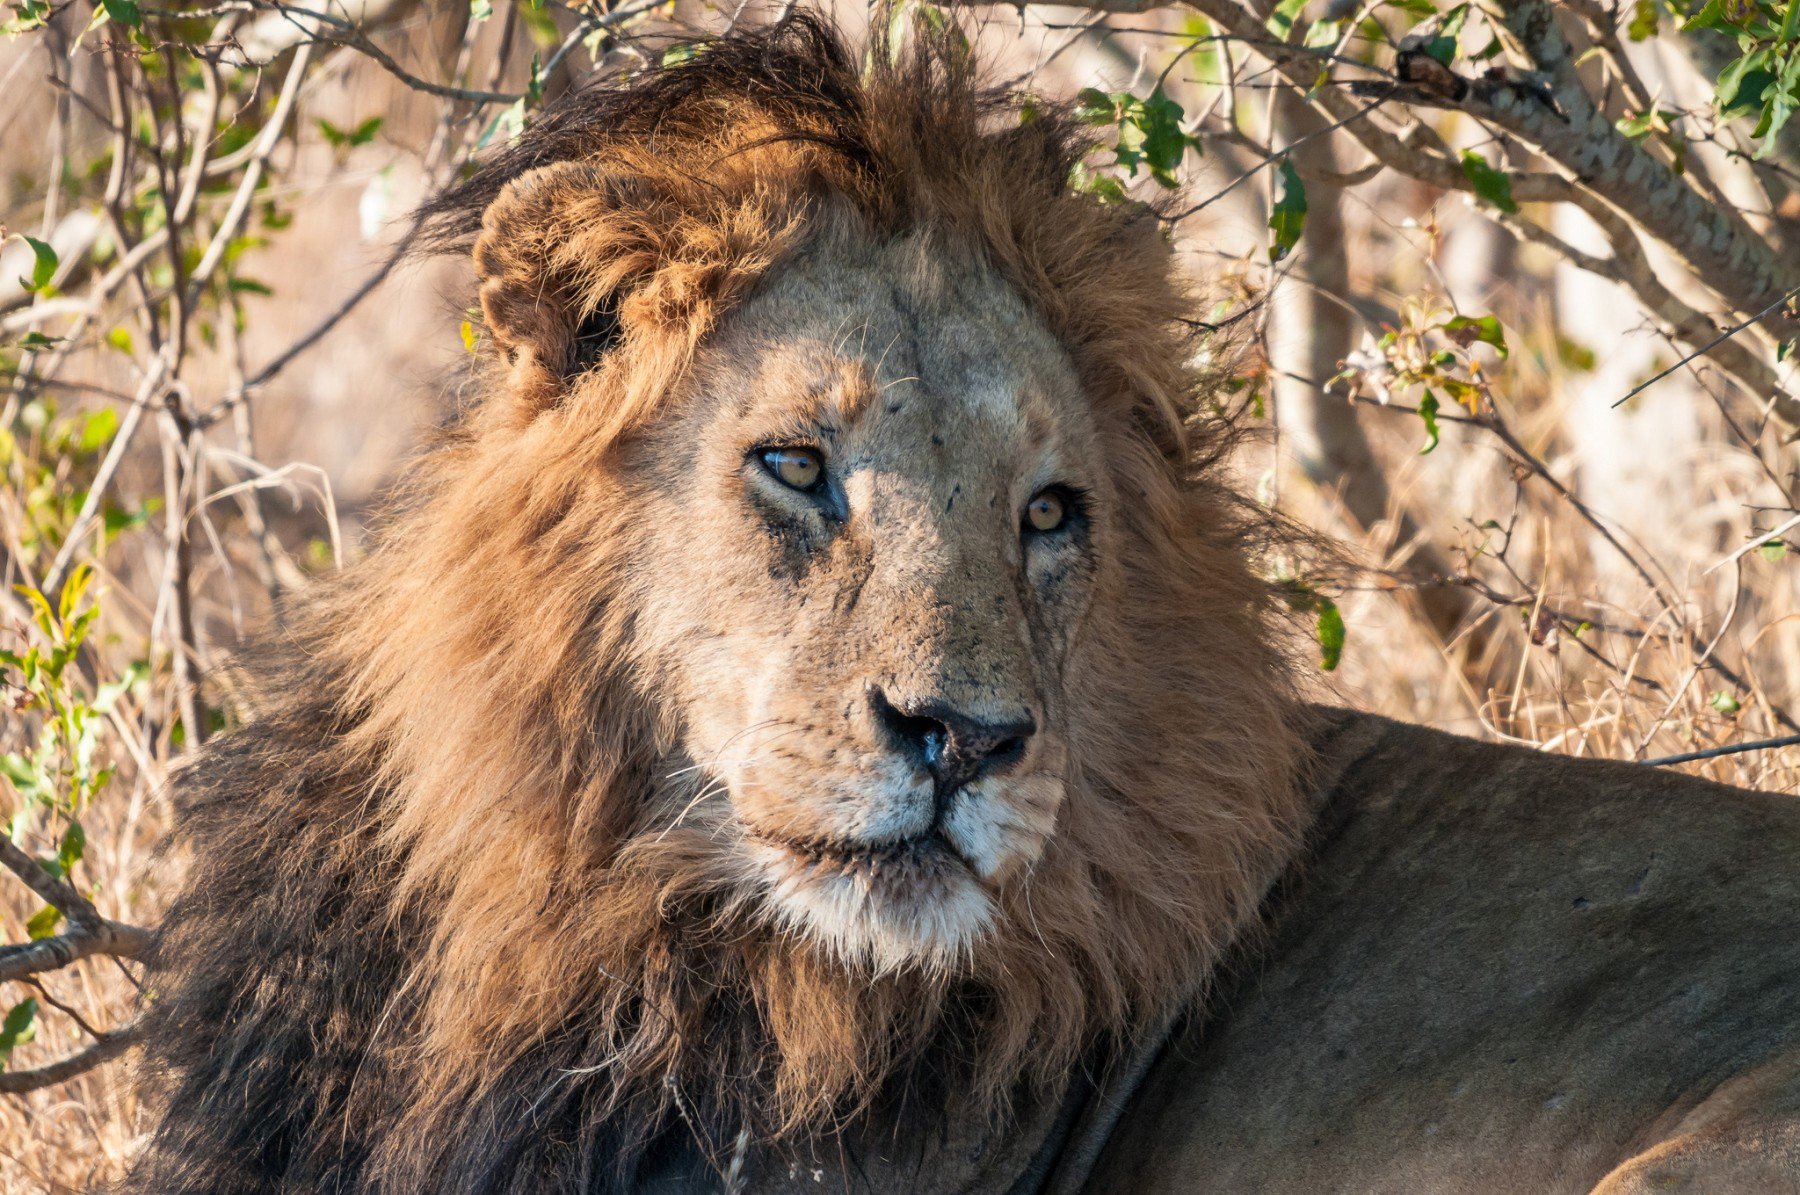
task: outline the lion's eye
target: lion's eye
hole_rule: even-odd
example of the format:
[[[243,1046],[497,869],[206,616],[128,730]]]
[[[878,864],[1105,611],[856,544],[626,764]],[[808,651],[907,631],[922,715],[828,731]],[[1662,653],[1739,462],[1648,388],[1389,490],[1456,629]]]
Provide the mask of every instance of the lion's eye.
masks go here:
[[[1029,529],[1042,533],[1052,532],[1060,528],[1067,519],[1068,511],[1067,503],[1063,496],[1054,489],[1045,489],[1034,496],[1026,506],[1025,521]]]
[[[814,449],[799,447],[767,448],[760,453],[761,464],[774,478],[789,488],[802,492],[811,492],[817,489],[824,475],[824,462],[821,454]]]

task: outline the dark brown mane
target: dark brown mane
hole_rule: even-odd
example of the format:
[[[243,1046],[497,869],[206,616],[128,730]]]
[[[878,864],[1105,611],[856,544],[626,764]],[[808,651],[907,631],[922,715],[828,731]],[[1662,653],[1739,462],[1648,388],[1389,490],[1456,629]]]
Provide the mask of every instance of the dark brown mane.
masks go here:
[[[740,1133],[760,1146],[816,1138],[893,1103],[1003,1119],[1017,1094],[1054,1094],[1095,1051],[1141,1032],[1197,993],[1295,842],[1302,731],[1264,587],[1246,566],[1244,506],[1208,467],[1221,446],[1184,325],[1195,304],[1142,206],[1103,204],[1069,185],[1089,140],[1063,109],[989,89],[952,38],[921,36],[902,54],[877,44],[866,72],[826,24],[806,14],[707,43],[692,60],[577,91],[430,210],[435,245],[474,245],[492,356],[484,402],[413,470],[395,517],[366,560],[306,597],[282,633],[249,657],[260,719],[211,746],[178,785],[192,877],[166,922],[154,961],[146,1077],[167,1112],[133,1180],[144,1192],[607,1189],[671,1133],[722,1150]],[[875,236],[918,235],[990,263],[1069,352],[1126,509],[1119,625],[1102,629],[1105,676],[1070,702],[1090,707],[1074,799],[1009,920],[960,972],[852,973],[756,921],[698,815],[675,830],[703,783],[683,759],[634,606],[648,585],[613,449],[655,416],[703,336],[795,248],[823,209],[852,211]]]
[[[657,148],[659,138],[671,149],[718,136],[720,106],[748,105],[778,125],[782,137],[809,139],[843,160],[848,167],[873,178],[880,169],[865,133],[864,91],[844,43],[817,16],[797,11],[779,30],[703,43],[700,52],[669,67],[652,67],[626,81],[601,77],[578,89],[536,120],[522,135],[486,160],[474,175],[425,205],[435,249],[465,248],[481,226],[483,216],[505,185],[531,170],[559,162],[588,160],[622,144]]]

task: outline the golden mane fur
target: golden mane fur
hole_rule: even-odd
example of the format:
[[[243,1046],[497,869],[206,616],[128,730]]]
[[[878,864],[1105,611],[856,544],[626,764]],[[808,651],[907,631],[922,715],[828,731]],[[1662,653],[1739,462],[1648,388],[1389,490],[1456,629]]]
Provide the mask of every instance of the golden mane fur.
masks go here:
[[[159,951],[149,1066],[170,1111],[135,1180],[146,1190],[228,1190],[277,1174],[286,1189],[546,1189],[632,1156],[675,1122],[711,1144],[796,1139],[949,1091],[969,1113],[999,1117],[1022,1091],[1053,1091],[1081,1061],[1156,1024],[1196,993],[1296,844],[1304,726],[1272,628],[1268,594],[1245,563],[1243,506],[1216,470],[1227,427],[1203,416],[1189,323],[1194,305],[1148,212],[1072,191],[1069,173],[1089,145],[1065,111],[984,89],[963,51],[930,36],[860,71],[834,33],[806,15],[706,45],[692,61],[577,93],[434,210],[442,241],[473,244],[493,358],[486,396],[417,466],[369,558],[307,600],[252,667],[263,716],[213,749],[181,783],[194,871]],[[716,328],[830,221],[850,221],[874,240],[911,236],[987,263],[1068,353],[1117,494],[1118,566],[1105,578],[1063,703],[1078,726],[1055,830],[1028,877],[1001,890],[993,926],[974,948],[915,964],[859,965],[790,930],[756,901],[714,784],[680,746],[690,709],[673,695],[647,606],[699,599],[660,591],[657,552],[635,510],[660,461],[635,457]]]

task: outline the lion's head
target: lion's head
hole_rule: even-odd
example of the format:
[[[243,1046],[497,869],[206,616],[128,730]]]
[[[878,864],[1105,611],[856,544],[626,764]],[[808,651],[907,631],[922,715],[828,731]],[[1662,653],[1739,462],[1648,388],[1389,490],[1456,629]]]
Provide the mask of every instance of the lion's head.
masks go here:
[[[446,239],[472,238],[493,362],[477,407],[423,463],[409,500],[369,559],[311,614],[305,701],[328,687],[340,730],[325,750],[359,786],[344,849],[379,852],[357,878],[425,939],[371,1048],[405,1095],[374,1159],[402,1189],[530,1100],[569,1099],[649,1126],[673,1098],[762,1133],[808,1130],[877,1101],[893,1079],[930,1073],[982,1107],[1062,1078],[1090,1044],[1139,1029],[1194,993],[1293,845],[1300,724],[1260,586],[1244,560],[1242,507],[1215,472],[1222,428],[1203,414],[1186,293],[1152,211],[1099,202],[1069,186],[1087,142],[1062,111],[981,89],[962,50],[932,39],[859,70],[831,32],[806,17],[710,44],[690,61],[572,97],[435,210]]]
[[[718,803],[699,819],[726,841],[744,882],[783,928],[856,968],[959,968],[1000,917],[1000,903],[1042,859],[1067,791],[1071,740],[1080,738],[1093,640],[1082,627],[1117,565],[1116,488],[1096,453],[1098,429],[1066,350],[991,267],[925,231],[875,239],[852,210],[820,210],[810,237],[699,346],[684,390],[645,438],[640,458],[645,570],[661,580],[646,592],[639,628],[678,726],[680,756],[717,788]]]

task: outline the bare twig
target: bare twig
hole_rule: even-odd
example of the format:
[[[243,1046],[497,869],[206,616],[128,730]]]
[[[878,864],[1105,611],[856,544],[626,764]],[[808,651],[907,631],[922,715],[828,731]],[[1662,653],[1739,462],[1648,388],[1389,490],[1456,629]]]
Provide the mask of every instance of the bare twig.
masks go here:
[[[1640,762],[1648,766],[1664,766],[1698,761],[1754,751],[1767,750],[1800,745],[1800,734],[1726,745],[1714,748],[1647,759]]]
[[[1611,404],[1615,408],[1622,405],[1649,387],[1697,358],[1702,356],[1761,320],[1800,295],[1800,284],[1770,303],[1762,310],[1723,330],[1714,338],[1638,385]],[[1778,412],[1784,414],[1786,423],[1800,426],[1800,402],[1778,392],[1769,395],[1759,394],[1759,397],[1772,397],[1776,399]]]
[[[66,933],[30,943],[0,946],[0,983],[66,966],[77,959],[93,955],[132,956],[148,946],[149,933],[141,928],[105,919],[85,896],[64,880],[52,875],[6,835],[0,835],[0,865],[13,873],[47,903],[65,913],[71,926]]]
[[[38,1068],[0,1073],[0,1093],[18,1095],[66,1082],[117,1058],[136,1045],[141,1033],[136,1025],[131,1025],[100,1037],[78,1053],[50,1064]]]
[[[65,967],[78,960],[93,956],[132,957],[142,952],[150,942],[150,932],[142,928],[103,919],[92,925],[75,928],[66,933],[28,943],[0,945],[0,982],[11,981]]]
[[[72,924],[79,926],[97,925],[104,920],[89,900],[64,880],[53,875],[5,835],[0,835],[0,865],[11,871],[48,904],[55,906],[68,916]]]

